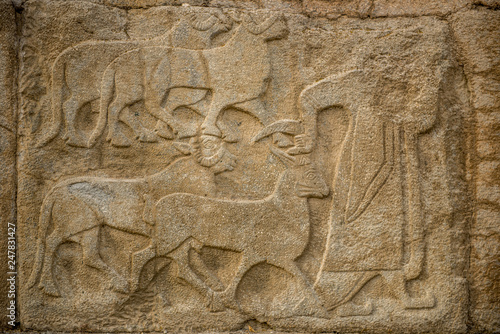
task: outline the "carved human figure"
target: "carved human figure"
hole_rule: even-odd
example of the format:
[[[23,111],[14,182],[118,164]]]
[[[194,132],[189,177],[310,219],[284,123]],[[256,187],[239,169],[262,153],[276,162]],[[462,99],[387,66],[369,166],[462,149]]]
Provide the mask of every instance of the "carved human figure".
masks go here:
[[[156,201],[168,194],[178,192],[189,193],[205,196],[215,196],[216,192],[214,174],[235,168],[235,157],[224,148],[224,153],[209,168],[201,166],[197,160],[199,147],[183,143],[175,143],[177,149],[187,155],[176,160],[161,172],[141,178],[129,179],[118,179],[95,177],[80,177],[68,179],[55,185],[44,198],[40,214],[38,230],[37,253],[28,285],[34,287],[41,271],[39,286],[47,294],[59,297],[59,291],[53,279],[53,268],[54,256],[58,246],[65,242],[71,241],[79,243],[82,248],[83,263],[99,270],[110,276],[112,289],[122,292],[130,291],[127,279],[121,276],[110,266],[102,260],[99,254],[99,233],[103,225],[125,232],[150,237],[153,223],[152,210]]]
[[[439,84],[410,82],[419,89],[408,106],[401,106],[400,114],[389,114],[374,107],[373,100],[378,87],[370,71],[353,69],[330,76],[305,88],[300,95],[300,103],[305,134],[296,136],[296,145],[287,151],[292,155],[310,152],[313,148],[316,137],[317,114],[328,107],[342,107],[350,113],[351,119],[347,134],[342,143],[341,154],[337,164],[333,184],[333,201],[330,217],[330,227],[324,257],[314,286],[329,310],[337,308],[340,315],[366,315],[372,313],[371,303],[361,306],[353,305],[350,301],[368,281],[377,276],[383,277],[406,308],[425,308],[434,306],[434,298],[430,295],[421,298],[410,297],[406,291],[405,282],[419,277],[424,263],[425,234],[420,195],[417,139],[420,133],[427,131],[433,126],[436,115]],[[402,228],[406,219],[408,227],[409,259],[403,267],[402,250]],[[407,217],[403,211],[403,187],[407,189]],[[399,153],[402,146],[404,151],[405,163]],[[339,288],[341,279],[348,283]]]
[[[328,194],[329,190],[321,175],[307,155],[293,157],[272,146],[271,151],[278,156],[289,167],[281,176],[272,194],[261,200],[226,200],[187,194],[172,194],[160,199],[155,207],[155,231],[153,245],[144,251],[140,262],[132,263],[136,275],[147,260],[156,256],[168,256],[178,263],[179,271],[178,275],[188,282],[206,297],[208,305],[212,311],[220,311],[226,307],[239,309],[235,296],[238,284],[250,268],[260,263],[265,262],[283,269],[293,275],[298,281],[305,298],[315,305],[308,311],[318,316],[323,315],[321,306],[308,280],[294,262],[303,252],[309,241],[309,210],[307,198],[312,197],[322,198]],[[199,251],[204,246],[216,247],[241,253],[242,259],[232,281],[223,291],[216,291],[192,270],[189,263],[189,249]]]
[[[63,137],[68,145],[83,147],[87,147],[87,139],[83,137],[75,127],[76,118],[79,111],[83,106],[100,98],[101,84],[102,75],[109,64],[121,54],[139,47],[157,45],[180,47],[195,49],[201,49],[209,47],[213,38],[218,34],[228,30],[231,26],[231,21],[217,9],[208,14],[198,13],[192,13],[185,16],[170,30],[163,35],[149,40],[97,41],[88,41],[80,43],[65,50],[56,58],[52,67],[51,95],[52,101],[52,118],[49,129],[44,133],[39,141],[39,146],[43,146],[57,136],[60,130],[63,114],[65,120],[66,132]],[[157,139],[156,135],[143,129],[139,139],[143,141],[153,141]],[[125,120],[138,131],[143,128],[134,117],[129,117]],[[65,85],[69,91],[69,98],[64,100]]]
[[[165,47],[145,47],[125,53],[113,61],[106,70],[103,76],[101,95],[101,110],[98,123],[87,145],[92,146],[103,132],[107,121],[109,125],[108,138],[112,144],[118,146],[126,146],[130,143],[119,127],[119,116],[123,109],[135,102],[143,100],[149,113],[173,128],[177,127],[172,111],[181,106],[187,106],[205,117],[202,126],[202,134],[221,137],[222,134],[217,124],[219,114],[225,109],[231,107],[250,113],[266,125],[275,120],[275,116],[266,109],[261,99],[262,94],[266,91],[271,72],[271,67],[267,43],[271,40],[285,37],[288,30],[283,15],[275,15],[258,24],[253,21],[249,14],[242,13],[241,23],[235,30],[232,36],[224,46],[198,51]],[[225,141],[234,141],[230,133],[225,132]],[[211,96],[208,106],[206,97],[209,91]]]

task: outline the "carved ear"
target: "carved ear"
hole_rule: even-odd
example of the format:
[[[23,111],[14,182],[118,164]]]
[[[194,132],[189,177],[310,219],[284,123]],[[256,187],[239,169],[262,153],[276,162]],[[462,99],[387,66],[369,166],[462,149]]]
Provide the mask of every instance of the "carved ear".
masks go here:
[[[292,167],[290,166],[296,165],[296,161],[297,161],[296,157],[290,155],[284,151],[277,148],[273,146],[270,146],[270,148],[271,152],[277,156],[287,167]]]
[[[173,145],[175,149],[176,149],[183,154],[187,155],[191,154],[192,150],[192,146],[189,144],[181,142],[173,142]]]
[[[300,121],[283,119],[270,124],[263,128],[257,135],[252,138],[252,144],[262,139],[275,133],[284,133],[289,134],[295,136],[304,132],[304,129]]]

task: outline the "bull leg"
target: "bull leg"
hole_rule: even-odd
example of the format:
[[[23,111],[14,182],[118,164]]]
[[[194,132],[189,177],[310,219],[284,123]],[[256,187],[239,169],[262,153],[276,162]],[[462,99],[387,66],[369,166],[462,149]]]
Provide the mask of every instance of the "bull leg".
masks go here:
[[[59,234],[56,229],[46,240],[45,254],[43,263],[43,267],[41,276],[39,284],[39,288],[40,288],[47,294],[55,297],[59,297],[60,295],[59,291],[53,280],[53,275],[52,271],[53,267],[53,257],[54,253],[59,245],[63,242],[63,238]]]
[[[128,105],[130,101],[126,101],[123,96],[118,95],[115,100],[111,103],[109,107],[108,118],[109,129],[107,139],[113,146],[122,147],[127,147],[131,145],[130,141],[120,129],[119,126],[119,116],[122,110]]]
[[[133,253],[132,258],[131,272],[130,279],[130,286],[132,292],[137,291],[141,272],[145,264],[156,256],[156,250],[153,245],[149,245],[148,247],[144,249],[137,252]]]
[[[126,280],[113,269],[106,264],[101,258],[99,252],[99,247],[98,243],[99,237],[99,226],[85,232],[84,231],[80,241],[82,249],[82,253],[83,261],[87,266],[103,271],[111,277],[111,283],[113,290],[124,293],[128,293],[128,284]]]
[[[306,295],[297,305],[294,310],[303,313],[304,311],[308,313],[299,315],[307,315],[325,318],[328,318],[328,314],[327,310],[323,307],[321,302],[318,297],[312,285],[307,278],[294,262],[291,261],[280,267],[287,271],[291,274],[297,279],[299,284],[306,293]],[[304,306],[305,310],[299,310],[300,306]],[[307,305],[304,304],[307,298]]]
[[[216,312],[225,310],[224,306],[217,297],[215,292],[192,271],[189,264],[189,258],[188,253],[191,246],[191,242],[186,242],[179,247],[174,253],[170,255],[176,262],[178,266],[178,276],[183,279],[194,287],[199,293],[205,297],[207,301],[207,305],[211,312]]]
[[[210,135],[221,138],[222,134],[220,130],[216,124],[218,120],[219,115],[222,110],[227,107],[226,103],[223,101],[218,101],[218,96],[212,96],[212,102],[210,106],[209,110],[201,126],[201,131],[202,129],[201,135]]]
[[[242,279],[251,267],[265,260],[255,255],[247,255],[243,254],[243,257],[239,266],[236,274],[228,287],[222,292],[215,292],[222,301],[226,307],[239,311],[240,307],[236,299],[236,291],[239,284]]]
[[[77,132],[75,128],[76,117],[78,112],[84,103],[80,101],[76,98],[75,94],[73,94],[70,99],[63,103],[63,111],[65,115],[66,127],[66,132],[63,137],[66,141],[67,145],[79,147],[86,147],[86,140],[79,134]]]
[[[192,255],[190,258],[191,262],[195,267],[195,268],[200,274],[207,284],[212,290],[218,291],[222,291],[224,288],[224,286],[217,276],[213,274],[212,270],[209,269],[201,258],[198,250],[192,249],[195,251],[190,254]]]

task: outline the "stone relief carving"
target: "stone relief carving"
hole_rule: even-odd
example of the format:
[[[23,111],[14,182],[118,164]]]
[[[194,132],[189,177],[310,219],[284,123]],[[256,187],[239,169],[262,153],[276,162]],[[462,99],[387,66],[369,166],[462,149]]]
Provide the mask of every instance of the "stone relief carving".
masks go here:
[[[66,132],[63,136],[68,145],[84,147],[88,145],[87,141],[75,128],[76,117],[79,110],[86,104],[101,99],[101,88],[106,88],[106,83],[114,77],[113,64],[122,65],[117,57],[128,51],[143,47],[161,45],[181,48],[186,47],[194,49],[201,49],[210,47],[211,40],[218,34],[229,29],[231,21],[220,12],[216,11],[207,18],[199,14],[191,14],[182,19],[169,31],[163,35],[150,40],[126,41],[94,41],[84,42],[63,51],[57,58],[52,67],[52,80],[51,93],[53,118],[51,128],[40,141],[40,145],[44,145],[58,135],[61,126],[62,116],[64,116]],[[138,132],[142,127],[134,117],[127,117],[125,121]],[[156,137],[153,133],[146,133],[144,129],[139,135],[141,141],[154,141]],[[69,98],[64,99],[64,84],[69,88]],[[82,78],[85,78],[86,85],[82,85]],[[126,65],[138,66],[137,62]],[[102,106],[108,98],[104,101],[100,100]],[[107,113],[107,105],[100,108],[105,108]],[[111,76],[112,78],[107,79],[106,76]],[[155,111],[151,110],[155,115]]]
[[[87,41],[62,50],[51,64],[50,111],[44,115],[51,124],[36,141],[36,152],[57,150],[99,162],[78,165],[77,171],[49,172],[36,218],[36,249],[24,278],[38,303],[50,305],[51,310],[62,309],[77,298],[66,292],[64,270],[71,276],[71,257],[61,266],[62,248],[81,257],[80,273],[91,272],[108,283],[97,287],[111,297],[101,308],[114,315],[124,313],[125,305],[141,304],[152,285],[157,309],[150,308],[145,328],[154,328],[153,314],[199,314],[204,319],[226,318],[224,324],[253,318],[265,321],[303,317],[320,321],[335,321],[339,318],[376,315],[378,305],[390,299],[374,287],[380,280],[399,305],[397,312],[436,308],[440,301],[432,287],[414,288],[407,285],[421,279],[426,269],[427,226],[423,200],[420,140],[436,127],[441,83],[445,68],[415,51],[424,61],[406,72],[411,74],[397,87],[383,73],[399,61],[398,56],[379,59],[370,49],[360,56],[332,61],[324,56],[316,73],[313,54],[332,52],[324,49],[325,37],[307,41],[297,33],[298,18],[274,13],[211,10],[181,17],[166,34],[149,40]],[[268,292],[269,307],[248,307],[242,296],[250,290],[249,277],[260,271],[273,278],[277,286],[285,282],[294,296],[280,306],[278,296]],[[246,189],[230,172],[256,168],[258,199],[233,189]],[[190,291],[201,306],[178,305],[170,290]],[[78,114],[87,105],[98,115],[85,133],[80,127]],[[104,239],[106,234],[120,233],[116,240],[132,238],[135,247],[117,247]],[[316,258],[317,270],[298,261],[310,247],[322,256]],[[318,124],[330,110],[344,110],[346,130],[333,133],[343,121],[334,112],[326,124]],[[258,170],[244,155],[255,148],[267,169]],[[296,53],[276,60],[280,50],[289,48],[289,42],[307,46]],[[322,143],[319,127],[329,128],[336,145]],[[253,121],[230,120],[230,112],[241,113]],[[311,232],[313,220],[323,228],[321,238]],[[389,48],[408,37],[395,32]],[[134,158],[135,167],[126,173],[127,163],[114,165]],[[301,79],[294,83],[288,72],[298,72]],[[398,99],[380,97],[389,89]],[[178,116],[183,113],[192,113],[193,121]],[[158,170],[146,169],[150,158]],[[326,215],[314,211],[321,204]],[[55,140],[62,130],[64,142]],[[383,38],[386,27],[377,30]],[[422,72],[414,77],[410,71]]]
[[[384,115],[373,107],[373,92],[377,89],[376,82],[369,80],[370,71],[354,69],[324,79],[304,89],[300,96],[306,134],[299,136],[295,147],[289,150],[291,154],[310,152],[315,140],[316,116],[319,111],[334,106],[345,108],[351,112],[351,123],[343,145],[333,187],[333,204],[330,221],[331,225],[321,269],[316,280],[316,287],[323,292],[329,309],[342,306],[339,315],[369,315],[372,311],[371,304],[356,307],[348,303],[365,284],[380,274],[393,289],[406,308],[428,308],[434,306],[434,299],[430,294],[424,298],[410,298],[405,291],[405,281],[415,279],[420,275],[424,261],[425,237],[419,185],[418,148],[417,141],[419,133],[427,131],[433,126],[435,109],[429,101],[438,98],[438,86],[421,85],[418,97],[421,101],[413,101],[415,107],[424,109],[426,113],[413,113],[411,119],[401,115]],[[370,215],[369,221],[363,220],[363,215],[373,203],[375,197],[383,191],[384,187],[400,187],[392,199],[396,205],[397,215],[391,217],[395,222],[402,220],[393,229],[401,229],[403,220],[408,221],[408,235],[410,242],[408,262],[401,268],[399,264],[401,260],[400,247],[401,237],[393,234],[391,239],[398,238],[399,242],[394,245],[393,254],[380,258],[380,252],[370,256],[369,250],[360,245],[348,246],[348,239],[359,234],[366,224],[382,225],[388,224],[382,212]],[[336,296],[328,293],[328,285],[338,280],[335,276],[352,276],[351,284]],[[400,182],[406,182],[407,214],[403,214],[403,196]],[[385,238],[395,231],[386,230],[380,235]],[[369,247],[373,249],[380,240],[371,240]],[[405,161],[397,154],[403,148]],[[396,180],[391,180],[391,175],[397,175]],[[401,171],[403,163],[407,170]],[[365,140],[366,133],[372,134]]]

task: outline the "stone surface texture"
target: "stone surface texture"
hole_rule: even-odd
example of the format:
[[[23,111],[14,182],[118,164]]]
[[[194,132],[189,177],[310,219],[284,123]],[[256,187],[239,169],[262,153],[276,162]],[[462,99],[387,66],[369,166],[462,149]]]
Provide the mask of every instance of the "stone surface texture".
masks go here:
[[[473,180],[473,191],[475,199],[474,219],[472,223],[470,234],[471,249],[469,274],[472,311],[471,315],[474,322],[483,329],[490,331],[499,330],[500,324],[499,310],[500,290],[500,264],[498,255],[500,251],[500,48],[500,12],[480,8],[477,10],[454,14],[452,21],[452,28],[460,50],[470,96],[471,106],[474,111],[474,127],[473,160],[470,167]]]
[[[8,328],[7,309],[14,298],[9,298],[10,285],[7,280],[11,275],[7,272],[16,272],[8,267],[15,264],[15,256],[9,252],[9,245],[13,244],[8,242],[8,235],[14,236],[13,229],[16,219],[15,211],[16,205],[16,183],[17,179],[16,166],[16,89],[17,67],[16,46],[17,38],[15,13],[14,8],[9,1],[0,1],[0,161],[0,250],[1,264],[0,278],[2,282],[0,286],[0,309],[5,310],[0,321],[0,330]]]
[[[292,1],[268,0],[174,0],[0,1],[0,144],[2,281],[8,272],[8,223],[17,225],[17,328],[9,327],[3,316],[0,329],[34,332],[218,332],[243,331],[373,333],[493,333],[500,332],[500,3],[495,0],[314,0]],[[9,301],[5,283],[0,290],[3,310]]]

